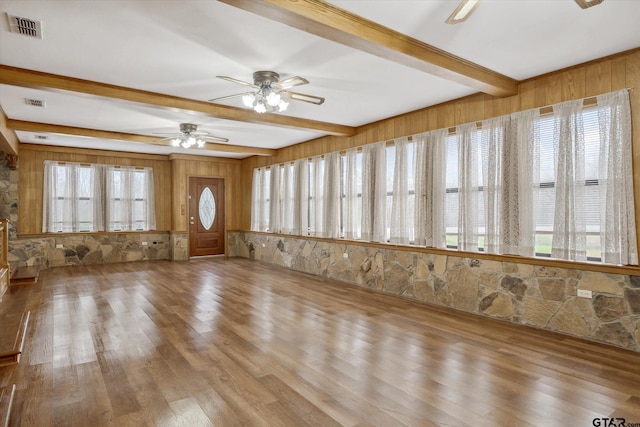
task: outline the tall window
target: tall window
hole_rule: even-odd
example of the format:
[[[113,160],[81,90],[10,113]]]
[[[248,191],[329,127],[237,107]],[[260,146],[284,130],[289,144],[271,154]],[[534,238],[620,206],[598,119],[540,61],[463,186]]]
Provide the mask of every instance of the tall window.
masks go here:
[[[141,231],[155,228],[155,219],[153,213],[153,177],[150,168],[139,168],[112,166],[106,166],[106,225],[107,231]]]
[[[43,232],[91,232],[103,230],[102,218],[101,181],[101,170],[93,165],[86,165],[75,163],[62,163],[51,161],[45,161],[44,168]]]
[[[84,164],[67,162],[45,161],[44,166],[43,211],[43,232],[77,232],[155,230],[155,213],[152,169]]]

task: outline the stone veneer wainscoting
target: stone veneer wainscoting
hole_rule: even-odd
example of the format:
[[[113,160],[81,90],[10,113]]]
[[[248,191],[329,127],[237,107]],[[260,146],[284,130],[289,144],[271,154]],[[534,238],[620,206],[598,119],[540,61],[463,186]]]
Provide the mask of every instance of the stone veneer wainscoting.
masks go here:
[[[385,248],[364,244],[252,232],[234,231],[228,233],[228,255],[247,258],[375,289],[379,291],[529,326],[610,344],[640,352],[640,277],[544,266],[429,253],[393,247]],[[577,288],[593,291],[593,299],[577,298]]]
[[[146,260],[173,260],[178,261],[185,260],[184,238],[181,234],[175,237],[167,232],[150,233],[133,233],[83,234],[30,238],[20,238],[9,240],[9,250],[8,259],[11,265],[17,267],[38,265],[43,268],[73,265],[89,265]],[[142,244],[147,241],[147,245]]]

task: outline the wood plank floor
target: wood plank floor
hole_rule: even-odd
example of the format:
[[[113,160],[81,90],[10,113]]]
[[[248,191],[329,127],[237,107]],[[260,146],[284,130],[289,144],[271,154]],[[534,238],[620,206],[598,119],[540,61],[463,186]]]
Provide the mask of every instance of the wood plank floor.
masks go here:
[[[12,288],[0,306],[0,314],[30,310],[31,319],[21,363],[0,368],[0,387],[17,384],[10,425],[15,426],[339,426],[592,426],[596,417],[624,417],[628,423],[640,423],[640,354],[383,295],[350,285],[240,259],[203,259],[187,263],[145,262],[88,267],[56,268],[43,271],[37,284]]]

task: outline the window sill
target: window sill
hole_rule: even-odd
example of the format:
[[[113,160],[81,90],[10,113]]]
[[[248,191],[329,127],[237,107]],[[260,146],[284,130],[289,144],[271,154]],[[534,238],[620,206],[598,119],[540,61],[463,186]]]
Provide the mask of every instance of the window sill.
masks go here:
[[[97,232],[71,232],[50,233],[28,234],[17,234],[17,239],[43,238],[62,237],[66,237],[93,236],[113,235],[126,234],[161,234],[170,233],[170,230],[151,230],[147,231],[119,231],[107,232],[103,231]]]
[[[599,263],[569,261],[550,258],[537,258],[512,255],[506,255],[488,254],[480,252],[471,252],[436,248],[363,241],[359,240],[337,239],[322,238],[310,236],[305,236],[245,230],[228,230],[228,232],[240,232],[264,235],[320,241],[326,241],[341,244],[345,244],[395,250],[469,258],[534,265],[549,267],[573,269],[606,273],[627,275],[640,276],[640,266],[603,264]]]

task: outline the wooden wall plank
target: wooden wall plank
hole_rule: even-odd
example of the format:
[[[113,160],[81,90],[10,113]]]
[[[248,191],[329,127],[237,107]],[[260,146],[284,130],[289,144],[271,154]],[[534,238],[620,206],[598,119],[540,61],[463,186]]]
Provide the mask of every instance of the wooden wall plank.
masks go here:
[[[170,209],[173,220],[173,230],[179,232],[188,232],[188,178],[194,176],[202,177],[223,178],[225,182],[225,197],[226,229],[238,229],[242,215],[235,214],[243,207],[242,201],[232,191],[242,179],[241,169],[242,165],[240,160],[232,161],[228,159],[219,159],[208,157],[194,157],[190,159],[175,158],[170,161],[173,175],[173,196],[174,202]],[[241,191],[239,186],[236,191]]]
[[[49,160],[85,163],[112,164],[126,166],[153,167],[154,171],[154,185],[155,189],[169,188],[166,177],[171,175],[168,160],[161,160],[162,156],[145,158],[133,158],[110,156],[106,151],[104,155],[95,154],[91,151],[85,152],[81,150],[70,151],[69,149],[59,150],[52,147],[47,151],[40,148],[34,150],[28,144],[22,144],[20,148],[19,179],[19,195],[18,228],[19,234],[40,234],[42,229],[43,187],[44,161]],[[156,222],[158,230],[169,230],[171,226],[169,213],[171,204],[171,192],[156,191],[155,199],[156,207]]]

